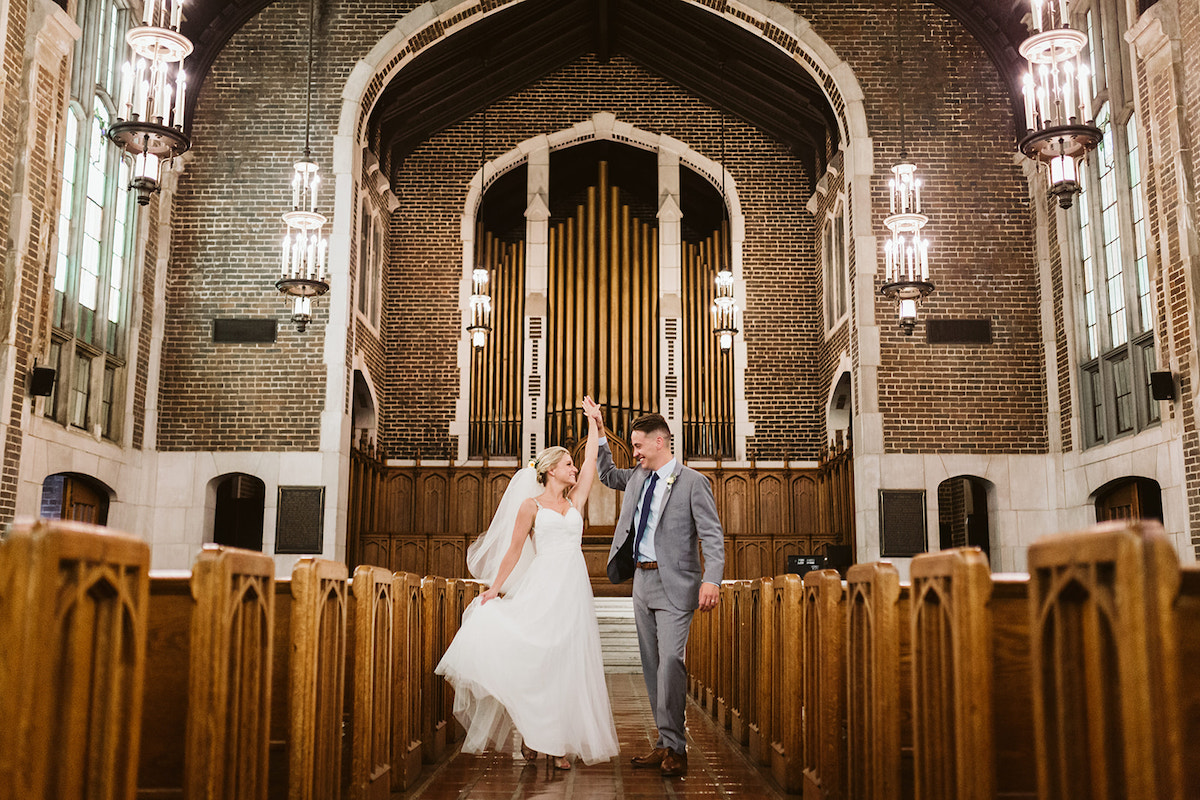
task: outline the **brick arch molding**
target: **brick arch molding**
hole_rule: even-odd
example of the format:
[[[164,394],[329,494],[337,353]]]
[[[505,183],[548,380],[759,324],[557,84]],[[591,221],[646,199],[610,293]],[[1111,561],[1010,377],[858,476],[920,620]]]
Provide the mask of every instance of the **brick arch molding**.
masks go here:
[[[348,286],[352,231],[350,221],[367,120],[384,87],[401,69],[427,47],[523,0],[495,0],[485,5],[478,0],[465,0],[453,4],[426,2],[404,15],[352,70],[342,91],[342,104],[334,141],[335,160],[333,174],[335,188],[334,223],[330,239],[330,277],[337,284]],[[852,231],[863,231],[856,249],[864,268],[854,270],[854,292],[873,294],[876,253],[875,239],[870,230],[870,184],[874,161],[861,87],[851,67],[813,31],[809,22],[781,3],[761,0],[728,0],[720,12],[699,0],[683,0],[757,35],[786,53],[814,77],[834,109],[845,154],[845,176]],[[349,367],[345,355],[351,308],[349,298],[332,304],[323,348],[327,374],[321,450],[336,451],[342,447],[341,428],[332,418],[340,416]],[[859,407],[855,426],[865,425],[864,435],[855,432],[856,441],[882,453],[882,420],[877,407]],[[856,302],[851,336],[878,342],[873,303]],[[874,370],[859,370],[856,362],[852,377],[854,397],[876,397]],[[697,168],[700,162],[687,164],[713,180],[712,169]],[[877,367],[877,345],[866,359]],[[479,178],[473,180],[474,203],[478,203]],[[731,216],[736,207],[731,196]],[[712,163],[702,156],[705,167]]]

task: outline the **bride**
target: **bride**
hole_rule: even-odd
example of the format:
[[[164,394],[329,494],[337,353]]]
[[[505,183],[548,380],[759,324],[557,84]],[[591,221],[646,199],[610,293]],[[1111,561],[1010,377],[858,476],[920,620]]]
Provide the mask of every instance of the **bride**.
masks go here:
[[[593,596],[581,546],[584,507],[596,471],[600,410],[588,396],[582,403],[590,423],[582,469],[576,467],[565,447],[549,447],[511,480],[489,528],[467,551],[470,574],[491,585],[463,613],[462,625],[436,669],[454,687],[454,714],[467,731],[462,751],[470,753],[507,749],[514,727],[522,739],[521,753],[531,762],[540,752],[552,757],[557,768],[569,770],[572,756],[592,765],[620,752],[605,682]]]

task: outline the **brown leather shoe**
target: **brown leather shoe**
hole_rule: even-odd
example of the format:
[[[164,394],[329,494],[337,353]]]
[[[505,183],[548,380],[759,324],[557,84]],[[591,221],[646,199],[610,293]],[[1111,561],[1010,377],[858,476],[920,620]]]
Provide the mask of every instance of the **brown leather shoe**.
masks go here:
[[[658,767],[663,763],[664,759],[669,752],[667,748],[655,748],[645,755],[632,757],[629,761],[634,769],[639,768]]]
[[[674,777],[686,774],[687,770],[687,757],[686,752],[682,753],[675,751],[672,749],[666,749],[666,755],[661,762],[661,773],[663,777]]]

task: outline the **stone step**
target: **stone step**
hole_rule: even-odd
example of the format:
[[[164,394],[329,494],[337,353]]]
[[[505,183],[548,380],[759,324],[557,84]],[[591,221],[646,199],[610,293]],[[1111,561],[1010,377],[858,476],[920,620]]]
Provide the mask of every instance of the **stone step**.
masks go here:
[[[595,604],[605,671],[611,673],[641,673],[641,667],[632,599],[627,597],[596,597]]]

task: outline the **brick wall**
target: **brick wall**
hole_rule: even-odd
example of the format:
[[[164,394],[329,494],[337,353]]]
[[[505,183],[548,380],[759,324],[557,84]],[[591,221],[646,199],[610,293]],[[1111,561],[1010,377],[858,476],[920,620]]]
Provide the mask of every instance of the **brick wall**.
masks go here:
[[[303,146],[303,30],[296,30],[296,1],[269,6],[232,39],[203,85],[196,116],[194,157],[180,183],[167,303],[159,441],[163,449],[315,448],[324,376],[319,354],[326,309],[320,302],[308,334],[294,334],[273,288],[290,164]],[[883,332],[880,396],[887,448],[894,451],[1042,452],[1046,446],[1037,287],[1023,179],[1012,163],[1013,129],[1008,97],[982,49],[936,5],[917,3],[907,47],[922,54],[907,80],[909,153],[926,179],[935,292],[922,316],[993,318],[995,344],[984,347],[932,347],[897,333],[891,304],[876,301]],[[844,340],[824,341],[815,223],[804,207],[810,175],[783,147],[738,122],[727,130],[727,158],[747,215],[744,275],[746,290],[747,398],[757,434],[749,446],[759,458],[813,458],[823,437],[823,404],[833,358]],[[460,243],[458,226],[468,178],[478,166],[478,120],[472,117],[434,136],[398,166],[394,184],[402,206],[391,222],[391,264],[386,282],[383,346],[369,356],[379,393],[382,442],[395,456],[443,456],[456,448],[448,431],[458,393]],[[704,104],[619,56],[603,66],[587,55],[489,109],[490,158],[531,136],[564,128],[603,110],[650,132],[667,132],[708,155],[718,153],[718,116]],[[854,70],[863,88],[877,157],[872,228],[881,235],[886,211],[886,173],[899,154],[898,83],[891,73],[895,33],[874,4],[793,4]],[[326,176],[341,87],[355,60],[404,12],[378,2],[326,5],[319,40],[313,129],[314,155]],[[278,318],[281,336],[275,345],[211,345],[211,318],[230,314]]]
[[[290,208],[292,164],[302,156],[305,139],[305,86],[307,43],[307,2],[288,0],[272,4],[248,22],[226,45],[201,86],[192,129],[193,149],[175,199],[161,373],[158,448],[165,450],[312,450],[319,445],[319,419],[324,397],[323,339],[330,299],[314,301],[313,319],[305,333],[298,333],[290,322],[290,309],[273,286],[279,272],[280,244],[286,229],[280,215]],[[333,216],[332,141],[341,102],[340,93],[354,64],[415,3],[353,2],[320,4],[313,82],[311,150],[323,180],[319,210]],[[212,344],[213,317],[274,317],[279,333],[275,344]],[[334,283],[330,291],[343,303],[352,287]],[[354,338],[348,335],[347,355]]]
[[[826,336],[823,328],[819,354],[818,391],[820,404],[819,417],[824,433],[823,442],[829,439],[825,403],[834,380],[841,376],[835,374],[841,354],[849,351],[849,317]],[[831,160],[824,194],[817,193],[818,200],[813,218],[815,227],[818,289],[817,287],[818,308],[824,310],[825,274],[822,260],[823,236],[823,226],[827,215],[834,206],[840,194],[845,191],[844,157],[840,152]],[[850,272],[847,303],[849,308],[853,309],[852,298],[855,245],[850,226],[850,205],[847,197],[846,210],[846,229],[847,267]]]
[[[726,125],[726,158],[746,216],[743,273],[747,297],[743,326],[748,347],[747,396],[758,434],[749,445],[759,458],[814,457],[823,430],[818,418],[822,397],[814,354],[822,339],[813,220],[803,207],[810,175],[783,147],[738,120]],[[385,315],[385,335],[392,358],[383,393],[387,399],[382,439],[392,455],[441,454],[453,447],[448,431],[459,389],[456,350],[461,331],[458,291],[461,269],[459,220],[469,179],[479,167],[479,118],[470,118],[431,138],[405,160],[394,181],[401,205],[392,223],[392,259]],[[716,111],[621,56],[604,65],[587,55],[488,109],[489,159],[534,135],[561,130],[604,110],[645,131],[668,133],[709,157],[719,155],[721,121]],[[561,198],[551,197],[552,213],[559,214]]]
[[[991,317],[994,344],[975,346],[927,345],[921,323],[910,338],[897,329],[894,304],[877,293],[882,277],[875,281],[877,321],[881,330],[881,366],[879,372],[879,408],[884,417],[884,446],[888,452],[1046,452],[1045,378],[1040,330],[1038,284],[1025,178],[1013,163],[1014,129],[1009,94],[980,45],[935,4],[918,2],[905,10],[904,51],[897,54],[894,14],[869,14],[870,5],[800,3],[794,5],[826,42],[848,61],[865,93],[864,103],[876,155],[872,192],[872,231],[882,240],[888,208],[887,182],[891,166],[900,160],[900,99],[904,98],[907,153],[925,184],[921,200],[931,220],[924,231],[930,240],[930,276],[937,289],[921,306],[920,319]],[[908,67],[902,83],[894,70],[899,55]]]

